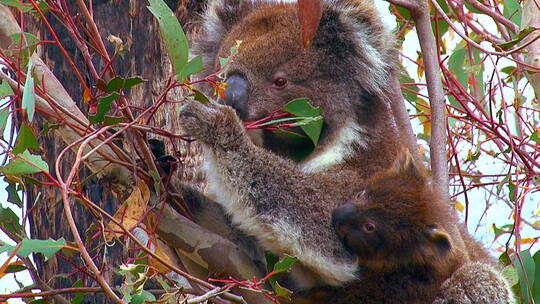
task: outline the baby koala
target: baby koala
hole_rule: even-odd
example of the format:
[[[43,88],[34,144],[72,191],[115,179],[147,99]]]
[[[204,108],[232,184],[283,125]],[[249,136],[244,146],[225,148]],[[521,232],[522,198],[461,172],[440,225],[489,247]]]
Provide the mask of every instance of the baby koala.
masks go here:
[[[350,303],[375,304],[387,303],[482,304],[504,304],[513,303],[512,295],[504,279],[494,266],[495,262],[489,256],[485,249],[462,229],[454,213],[432,188],[424,171],[413,159],[409,153],[403,153],[394,168],[374,176],[356,196],[336,209],[333,214],[333,226],[346,248],[357,256],[361,268],[359,279],[341,287],[318,288],[299,296],[294,303]]]

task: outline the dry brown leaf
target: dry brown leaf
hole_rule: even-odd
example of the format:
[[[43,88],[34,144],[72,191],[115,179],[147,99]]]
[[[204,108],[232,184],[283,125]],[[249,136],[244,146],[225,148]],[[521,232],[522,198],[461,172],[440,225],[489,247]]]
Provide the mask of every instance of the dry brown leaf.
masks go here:
[[[132,192],[121,207],[117,211],[114,216],[117,220],[121,222],[125,228],[129,230],[136,226],[139,222],[144,214],[150,198],[150,194],[148,186],[143,182],[141,180],[137,179],[136,185]],[[123,231],[119,226],[111,222],[107,226],[106,240],[109,241],[114,237],[121,237]]]
[[[297,6],[298,8],[298,17],[301,25],[302,31],[303,46],[306,48],[309,46],[315,35],[319,26],[320,20],[322,16],[322,11],[321,0],[298,0]]]
[[[154,253],[167,263],[171,265],[175,265],[174,261],[172,259],[166,252],[169,251],[165,248],[161,248],[167,245],[161,242],[155,242],[154,238],[155,249]],[[157,271],[157,272],[162,274],[166,274],[171,271],[171,269],[160,262],[156,259],[150,256],[148,262],[151,267],[149,275],[150,274],[151,275],[153,271]]]

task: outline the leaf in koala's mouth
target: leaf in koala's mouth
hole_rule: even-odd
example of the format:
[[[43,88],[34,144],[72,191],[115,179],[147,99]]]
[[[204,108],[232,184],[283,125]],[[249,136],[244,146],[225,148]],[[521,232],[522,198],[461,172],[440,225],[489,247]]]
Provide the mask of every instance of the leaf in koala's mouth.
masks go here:
[[[267,116],[252,122],[243,122],[247,130],[260,129],[290,133],[297,135],[300,135],[295,132],[284,129],[299,127],[311,140],[316,147],[322,130],[323,123],[322,110],[320,107],[313,107],[310,103],[309,99],[305,98],[298,98],[287,103],[284,107],[271,113]]]

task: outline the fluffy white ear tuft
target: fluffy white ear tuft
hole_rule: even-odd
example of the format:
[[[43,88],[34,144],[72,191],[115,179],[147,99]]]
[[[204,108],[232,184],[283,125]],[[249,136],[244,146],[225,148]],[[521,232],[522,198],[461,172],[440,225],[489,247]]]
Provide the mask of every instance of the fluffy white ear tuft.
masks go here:
[[[223,34],[227,33],[230,29],[250,12],[255,5],[253,1],[249,0],[213,0],[209,2],[206,12],[206,16],[202,19],[204,20],[205,30],[207,34],[219,34],[215,37],[223,37]]]

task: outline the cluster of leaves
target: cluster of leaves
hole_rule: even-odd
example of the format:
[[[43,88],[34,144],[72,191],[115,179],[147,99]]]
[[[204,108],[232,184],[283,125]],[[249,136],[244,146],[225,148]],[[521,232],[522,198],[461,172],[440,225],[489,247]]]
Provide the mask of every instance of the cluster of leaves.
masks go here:
[[[476,232],[485,226],[486,235],[481,236],[486,242],[493,241],[508,266],[506,271],[516,284],[515,289],[522,303],[532,303],[533,297],[538,304],[540,293],[538,277],[540,272],[535,272],[540,266],[539,259],[527,259],[532,255],[537,256],[540,225],[540,208],[539,201],[540,181],[537,176],[540,169],[540,139],[540,108],[538,100],[540,93],[534,86],[533,76],[537,78],[540,71],[524,60],[526,55],[534,51],[530,49],[538,35],[538,29],[525,22],[537,18],[538,13],[524,11],[525,1],[508,0],[490,2],[470,0],[461,2],[436,0],[431,4],[432,26],[439,48],[438,54],[445,92],[448,97],[446,108],[448,119],[447,125],[453,202],[469,227]],[[431,109],[424,85],[425,77],[421,53],[408,43],[409,34],[414,34],[410,14],[406,9],[391,5],[390,10],[396,17],[398,34],[403,47],[404,66],[401,77],[403,94],[408,102],[418,138],[426,140],[421,145],[426,152],[431,132]],[[526,245],[529,249],[521,250]]]
[[[7,53],[2,54],[4,60],[15,59],[10,66],[19,68],[17,75],[24,75],[21,70],[26,69],[24,85],[20,85],[22,92],[15,92],[6,80],[0,84],[0,100],[7,100],[0,108],[0,133],[4,134],[9,121],[15,123],[14,116],[21,112],[23,121],[15,134],[14,144],[12,144],[12,133],[2,137],[7,146],[9,161],[0,167],[0,173],[7,183],[8,201],[24,209],[25,186],[29,184],[40,187],[60,187],[60,183],[49,173],[49,166],[40,155],[38,137],[60,128],[60,124],[45,124],[41,134],[36,134],[32,124],[36,111],[36,102],[44,88],[40,86],[39,77],[34,77],[33,64],[30,58],[41,41],[30,33],[12,36],[12,46]],[[150,277],[156,279],[165,291],[159,301],[176,301],[183,288],[181,280],[173,280],[166,277],[172,270],[161,262],[172,264],[172,260],[161,250],[153,233],[142,227],[152,227],[157,219],[148,216],[150,189],[144,180],[137,179],[130,195],[111,218],[115,219],[97,231],[93,238],[103,236],[103,241],[108,242],[125,238],[127,230],[133,233],[152,255],[142,252],[137,259],[128,261],[115,272],[124,279],[117,291],[127,303],[142,303],[156,300],[155,296],[144,289]],[[26,233],[20,217],[9,207],[0,206],[0,227],[16,245],[0,244],[0,253],[9,253],[9,259],[0,266],[0,277],[25,270],[33,266],[27,257],[31,254],[41,254],[46,260],[60,253],[70,259],[82,249],[77,244],[66,242],[63,238],[56,240],[42,240],[30,239]],[[149,0],[148,8],[158,21],[161,36],[172,66],[172,83],[167,89],[179,86],[189,91],[188,97],[205,103],[211,100],[190,83],[190,76],[201,71],[203,66],[202,58],[198,56],[189,60],[189,46],[183,30],[173,13],[163,0]],[[98,128],[117,127],[129,121],[119,107],[128,90],[145,82],[140,76],[129,77],[113,76],[109,80],[97,79],[95,87],[91,89],[84,85],[83,100],[88,106],[88,122]],[[322,110],[311,106],[306,98],[292,101],[279,111],[283,114],[279,119],[266,118],[263,124],[251,124],[250,128],[265,128],[277,131],[299,127],[316,146],[322,129]],[[275,296],[290,297],[290,292],[280,286],[273,276],[288,271],[295,261],[293,257],[284,257],[281,261],[272,263],[268,275],[257,282],[241,281],[228,282],[227,290],[237,285],[261,291],[261,285],[269,281],[275,293],[263,290],[264,294],[275,301]],[[8,5],[24,13],[30,13],[37,18],[51,9],[45,1],[36,2],[37,6],[19,1],[0,0],[0,4]],[[204,80],[214,87],[217,94],[222,96],[225,86],[219,78],[238,50],[239,43],[231,49],[231,56],[221,59],[221,70]],[[115,51],[122,55],[126,53],[123,43],[118,37],[110,37],[110,41],[115,45]],[[158,172],[148,172],[154,179],[154,189],[159,195],[160,179]],[[71,303],[81,303],[86,293],[82,291],[75,293]],[[87,285],[85,276],[71,286],[83,290]],[[19,97],[22,103],[19,110],[14,104]],[[33,294],[21,293],[21,297],[33,298]],[[36,174],[41,174],[48,183],[36,178]],[[47,303],[41,299],[31,303]],[[305,136],[291,131],[295,136]],[[72,194],[80,189],[73,189]]]

